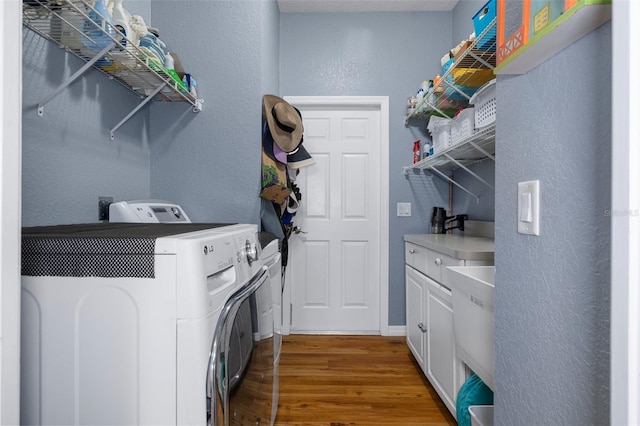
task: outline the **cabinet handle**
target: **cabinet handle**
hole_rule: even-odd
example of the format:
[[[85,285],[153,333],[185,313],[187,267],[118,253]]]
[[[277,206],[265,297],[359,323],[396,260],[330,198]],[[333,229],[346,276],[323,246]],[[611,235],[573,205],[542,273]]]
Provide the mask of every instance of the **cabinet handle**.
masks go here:
[[[415,249],[411,248],[410,247],[409,252],[410,254],[414,254],[415,253]]]
[[[442,264],[442,260],[440,258],[436,258],[434,262],[437,266],[440,266]]]
[[[427,331],[427,329],[422,322],[417,325],[420,330],[424,333],[428,332]]]

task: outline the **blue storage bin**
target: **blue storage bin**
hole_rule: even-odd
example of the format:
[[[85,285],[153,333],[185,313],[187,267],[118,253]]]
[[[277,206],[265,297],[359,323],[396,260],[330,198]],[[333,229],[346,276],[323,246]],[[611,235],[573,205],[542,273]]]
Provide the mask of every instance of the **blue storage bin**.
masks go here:
[[[477,38],[483,32],[496,17],[496,11],[497,7],[496,0],[489,0],[473,17],[474,30]],[[497,33],[496,30],[496,26],[492,26],[494,27],[483,37],[476,42],[476,47],[481,50],[495,51]]]

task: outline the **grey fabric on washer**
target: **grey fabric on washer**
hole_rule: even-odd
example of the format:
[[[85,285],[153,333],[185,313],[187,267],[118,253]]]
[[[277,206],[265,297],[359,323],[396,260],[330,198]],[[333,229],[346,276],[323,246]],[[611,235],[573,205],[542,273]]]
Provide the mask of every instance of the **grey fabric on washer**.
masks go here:
[[[155,242],[157,238],[226,226],[230,224],[195,224],[191,223],[171,224],[111,223],[92,223],[87,224],[28,227],[22,229],[22,244],[21,275],[28,276],[104,277],[131,277],[154,278]]]
[[[262,230],[270,232],[275,235],[278,239],[283,240],[285,237],[281,222],[279,217],[275,210],[272,202],[261,198],[261,214]]]

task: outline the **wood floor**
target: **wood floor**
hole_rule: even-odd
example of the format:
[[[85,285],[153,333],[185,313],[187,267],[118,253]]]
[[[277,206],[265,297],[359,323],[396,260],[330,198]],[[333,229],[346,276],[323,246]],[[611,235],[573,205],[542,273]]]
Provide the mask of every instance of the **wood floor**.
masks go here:
[[[276,426],[297,425],[324,425],[333,426],[356,425],[394,425],[413,426],[458,425],[424,376],[410,353],[403,337],[356,336],[284,335],[280,364],[280,389],[279,404]]]

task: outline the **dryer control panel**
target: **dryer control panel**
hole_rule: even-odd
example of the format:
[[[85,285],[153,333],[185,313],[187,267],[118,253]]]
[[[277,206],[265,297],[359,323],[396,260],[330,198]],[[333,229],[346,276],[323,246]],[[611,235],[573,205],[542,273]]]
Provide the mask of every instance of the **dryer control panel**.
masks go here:
[[[146,223],[191,223],[191,221],[183,210],[179,205],[160,200],[136,200],[132,201],[122,201],[109,204],[109,222]]]

